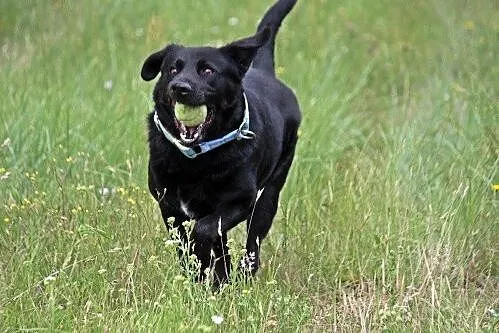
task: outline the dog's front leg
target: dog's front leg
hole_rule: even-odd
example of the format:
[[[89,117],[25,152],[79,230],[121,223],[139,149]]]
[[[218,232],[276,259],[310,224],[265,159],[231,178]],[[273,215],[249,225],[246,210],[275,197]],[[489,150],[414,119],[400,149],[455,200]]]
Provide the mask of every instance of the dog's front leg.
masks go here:
[[[214,288],[218,288],[222,284],[228,281],[230,272],[230,259],[227,246],[227,232],[245,218],[249,211],[251,203],[251,198],[243,200],[239,200],[230,204],[225,205],[221,208],[216,210],[213,214],[208,215],[198,220],[195,224],[192,235],[193,241],[193,252],[197,257],[201,265],[199,277],[200,281],[205,280],[207,268],[214,268]]]

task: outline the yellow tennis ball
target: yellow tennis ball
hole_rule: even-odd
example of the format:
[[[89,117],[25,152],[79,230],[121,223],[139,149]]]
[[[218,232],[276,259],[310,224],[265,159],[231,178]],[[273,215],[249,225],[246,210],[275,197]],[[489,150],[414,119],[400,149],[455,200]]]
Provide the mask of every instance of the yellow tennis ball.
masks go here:
[[[203,105],[195,107],[177,103],[175,106],[175,115],[176,119],[186,126],[196,126],[202,123],[206,118],[207,113],[207,109],[206,105]]]

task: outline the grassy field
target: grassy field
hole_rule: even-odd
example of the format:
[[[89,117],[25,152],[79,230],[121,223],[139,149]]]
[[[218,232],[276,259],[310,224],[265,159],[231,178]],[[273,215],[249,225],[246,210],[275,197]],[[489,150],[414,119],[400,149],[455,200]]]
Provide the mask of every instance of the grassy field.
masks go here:
[[[35,331],[287,332],[360,331],[413,332],[490,332],[499,330],[499,194],[492,186],[499,183],[499,6],[494,0],[365,1],[300,0],[278,35],[277,60],[279,76],[297,91],[304,117],[296,158],[272,230],[262,249],[263,268],[252,283],[237,280],[219,294],[212,294],[207,285],[195,284],[182,274],[173,247],[146,186],[147,151],[144,118],[151,109],[152,84],[140,81],[139,71],[145,56],[170,42],[217,45],[251,34],[271,0],[245,1],[215,0],[191,2],[179,0],[161,1],[102,0],[67,1],[1,0],[0,11],[0,332]],[[231,252],[241,253],[244,227],[231,233]]]

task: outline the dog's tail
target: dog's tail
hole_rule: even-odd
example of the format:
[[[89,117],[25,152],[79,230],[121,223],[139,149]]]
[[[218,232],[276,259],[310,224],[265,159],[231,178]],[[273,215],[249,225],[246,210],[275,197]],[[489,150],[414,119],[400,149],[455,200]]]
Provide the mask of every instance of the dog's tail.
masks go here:
[[[257,32],[263,31],[266,27],[270,28],[271,35],[267,43],[259,49],[253,61],[253,66],[270,74],[275,75],[274,60],[274,48],[276,35],[283,20],[295,5],[296,0],[278,0],[265,14],[258,26]]]

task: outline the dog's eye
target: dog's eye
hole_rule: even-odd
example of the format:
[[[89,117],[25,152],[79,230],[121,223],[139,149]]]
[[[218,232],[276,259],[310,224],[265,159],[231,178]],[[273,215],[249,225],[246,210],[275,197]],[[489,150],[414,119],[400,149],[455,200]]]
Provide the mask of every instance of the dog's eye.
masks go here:
[[[208,66],[201,68],[201,73],[205,75],[210,75],[214,73],[214,70],[210,67],[206,67]]]
[[[176,67],[171,67],[169,70],[170,74],[173,74],[174,75],[178,73],[178,71]]]

